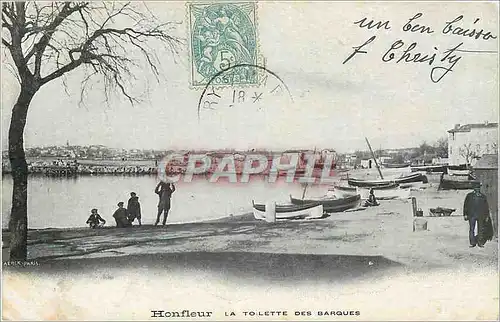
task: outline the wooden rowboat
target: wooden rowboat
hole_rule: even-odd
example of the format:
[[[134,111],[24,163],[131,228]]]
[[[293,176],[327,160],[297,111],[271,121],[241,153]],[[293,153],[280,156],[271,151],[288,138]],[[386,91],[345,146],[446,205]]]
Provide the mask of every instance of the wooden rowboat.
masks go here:
[[[438,207],[436,208],[430,208],[429,210],[430,216],[434,217],[449,216],[457,209],[449,208]]]
[[[358,187],[375,187],[386,186],[391,184],[395,184],[395,180],[365,180],[361,179],[349,178],[347,183],[351,186]]]
[[[415,174],[410,174],[408,175],[395,178],[394,181],[398,184],[409,183],[420,182],[424,183],[428,183],[428,178],[424,174],[418,173],[413,173]]]
[[[397,164],[383,163],[385,164],[381,164],[386,168],[405,168],[411,166],[408,164]]]
[[[442,178],[440,182],[439,189],[444,190],[462,190],[473,189],[477,187],[480,187],[480,182],[476,180],[458,180],[446,179]]]
[[[420,173],[414,173],[404,176],[398,177],[388,180],[368,180],[356,179],[352,178],[348,180],[348,184],[352,186],[361,187],[369,187],[373,188],[380,187],[389,186],[389,185],[406,183],[419,182],[427,183],[428,181],[427,177]]]
[[[472,172],[469,170],[456,170],[448,169],[448,175],[457,176],[467,176]]]
[[[405,189],[402,189],[398,187],[398,188],[391,189],[375,190],[374,188],[374,194],[376,198],[376,199],[380,200],[401,199],[406,199],[410,198],[410,190],[409,188]],[[364,199],[368,199],[370,192],[371,188],[365,188],[357,187],[356,189],[358,194],[360,194],[361,198]]]
[[[324,213],[322,203],[316,202],[302,205],[276,205],[276,220],[307,219],[322,218]],[[262,220],[266,220],[266,206],[263,204],[255,204],[252,199],[253,208],[253,212],[255,219]]]
[[[356,189],[355,187],[346,186],[334,185],[334,186],[328,189],[328,190],[332,191],[336,190],[346,192],[351,192],[355,193]]]
[[[338,185],[334,185],[333,188],[329,188],[329,190],[336,190],[355,193],[356,189],[356,187],[342,186]],[[382,186],[373,187],[374,191],[375,190],[392,189],[397,188],[399,184],[395,183],[392,183]]]
[[[294,198],[290,196],[291,203],[295,205],[303,205],[320,203],[323,207],[323,211],[329,213],[337,212],[341,212],[349,209],[357,207],[359,204],[361,199],[360,195],[354,195],[343,198],[331,198],[327,197],[323,198],[307,199],[300,199]]]
[[[448,166],[444,165],[429,165],[425,166],[412,166],[411,168],[411,172],[416,172],[420,171],[427,172],[442,172],[446,173],[448,168]]]
[[[448,170],[467,170],[468,168],[467,164],[462,164],[460,165],[449,165],[447,166]]]

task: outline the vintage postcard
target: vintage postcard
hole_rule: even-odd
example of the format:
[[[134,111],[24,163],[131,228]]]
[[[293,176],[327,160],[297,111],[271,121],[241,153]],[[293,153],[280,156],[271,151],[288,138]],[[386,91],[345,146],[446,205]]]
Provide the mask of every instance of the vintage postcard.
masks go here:
[[[9,320],[296,321],[499,320],[498,231],[499,4],[495,1],[389,2],[216,0],[210,1],[97,2],[2,2],[1,134],[2,148],[2,319]]]

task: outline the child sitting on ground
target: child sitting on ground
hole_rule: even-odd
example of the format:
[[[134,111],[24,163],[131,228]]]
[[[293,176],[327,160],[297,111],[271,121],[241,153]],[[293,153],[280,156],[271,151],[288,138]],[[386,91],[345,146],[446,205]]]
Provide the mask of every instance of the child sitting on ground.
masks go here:
[[[379,204],[374,194],[374,190],[372,189],[370,189],[370,192],[369,197],[366,201],[364,205],[365,207],[374,206],[378,206]]]
[[[124,203],[122,202],[117,203],[118,209],[114,212],[113,217],[115,218],[116,224],[118,228],[128,227],[132,225],[131,224],[128,219],[127,216],[127,209],[123,207]]]
[[[86,222],[88,225],[89,223],[89,227],[93,229],[99,227],[103,226],[106,222],[98,213],[98,210],[95,208],[91,210],[91,214]],[[102,221],[102,226],[101,224]]]

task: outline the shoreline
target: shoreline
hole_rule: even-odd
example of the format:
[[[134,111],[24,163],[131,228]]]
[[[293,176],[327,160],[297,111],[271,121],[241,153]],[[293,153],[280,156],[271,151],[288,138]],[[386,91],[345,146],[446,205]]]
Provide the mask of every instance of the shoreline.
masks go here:
[[[411,195],[417,199],[418,208],[422,209],[425,217],[418,217],[428,222],[428,229],[423,231],[412,231],[414,220],[411,199],[380,200],[380,206],[365,208],[359,211],[333,213],[325,218],[313,220],[294,220],[271,223],[254,219],[252,212],[198,221],[168,224],[164,226],[145,225],[126,228],[117,228],[112,225],[98,229],[91,229],[87,227],[28,229],[28,250],[30,259],[113,257],[153,253],[160,254],[197,251],[231,251],[291,253],[324,254],[338,253],[363,256],[380,255],[410,267],[441,266],[459,264],[470,265],[470,259],[481,262],[489,267],[498,263],[498,239],[494,238],[482,249],[468,248],[468,223],[463,220],[461,213],[464,198],[468,191],[438,191],[435,184],[430,183],[423,189],[412,190]],[[429,209],[438,206],[457,209],[450,217],[429,217]],[[5,228],[2,235],[4,256],[8,253],[9,233]]]
[[[173,223],[168,223],[168,221],[166,226],[192,225],[201,224],[226,223],[234,223],[255,222],[259,222],[254,217],[252,213],[243,213],[243,214],[228,216],[223,216],[219,218],[210,219],[198,221],[179,222]],[[92,229],[87,226],[82,226],[78,227],[57,227],[35,228],[29,228],[27,232],[59,231],[70,231],[93,230]],[[122,229],[133,229],[150,228],[155,226],[151,224],[144,224],[140,226],[134,223],[133,227],[123,228],[119,228]],[[94,230],[99,230],[118,229],[116,226],[104,226]],[[11,232],[6,228],[2,228],[2,234],[8,234]],[[162,226],[161,224],[156,227]]]

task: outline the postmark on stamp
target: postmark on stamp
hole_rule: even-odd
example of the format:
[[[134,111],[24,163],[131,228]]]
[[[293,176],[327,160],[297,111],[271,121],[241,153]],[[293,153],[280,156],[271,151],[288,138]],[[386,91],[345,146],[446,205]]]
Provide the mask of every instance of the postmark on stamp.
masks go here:
[[[201,112],[209,112],[215,110],[220,110],[226,108],[233,108],[246,105],[247,109],[250,106],[256,108],[253,110],[261,111],[265,108],[269,107],[271,101],[275,104],[286,101],[285,105],[289,105],[294,102],[292,95],[286,83],[274,72],[264,66],[247,64],[232,65],[228,68],[215,74],[205,86],[200,96],[198,103],[198,120],[200,121]],[[219,88],[219,86],[215,86],[217,78],[226,79],[226,75],[231,75],[233,69],[237,69],[243,67],[248,68],[253,74],[259,75],[259,86],[253,86],[251,89],[228,87]]]
[[[219,3],[188,3],[189,27],[190,59],[190,85],[194,87],[205,86],[216,74],[228,69],[233,66],[242,65],[241,67],[230,69],[230,73],[224,73],[224,77],[217,77],[213,81],[216,86],[232,85],[258,85],[258,75],[255,70],[244,66],[246,64],[256,64],[258,55],[256,20],[256,2],[237,2],[233,3],[221,2]]]

